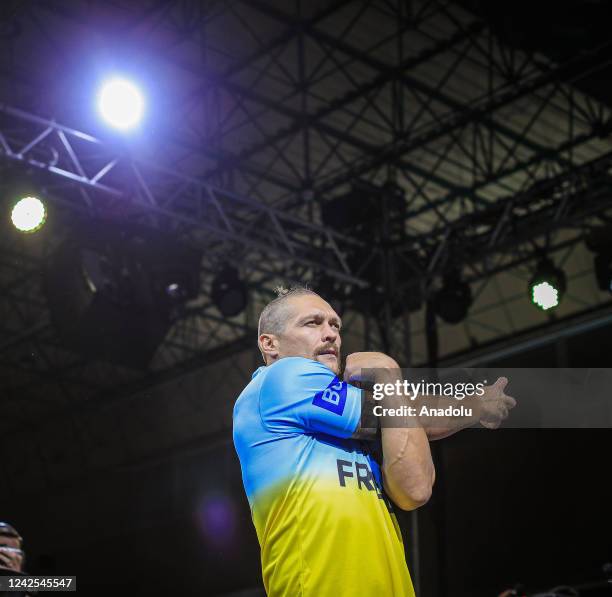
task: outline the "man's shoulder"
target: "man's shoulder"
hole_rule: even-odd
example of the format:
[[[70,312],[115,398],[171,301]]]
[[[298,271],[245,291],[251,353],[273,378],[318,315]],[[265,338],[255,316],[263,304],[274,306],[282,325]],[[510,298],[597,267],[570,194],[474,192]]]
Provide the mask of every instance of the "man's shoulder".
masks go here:
[[[305,383],[310,384],[307,380],[312,380],[314,376],[321,376],[321,380],[327,383],[332,379],[336,379],[334,372],[323,364],[313,359],[298,356],[296,357],[284,357],[272,364],[266,367],[261,376],[261,386],[262,392],[266,393],[277,390],[296,390]]]
[[[259,395],[262,388],[267,391],[283,380],[294,375],[298,375],[305,371],[307,371],[320,363],[304,357],[285,357],[270,365],[259,367],[254,373],[252,378],[239,395],[234,405],[234,412],[241,403],[248,401],[249,397]]]

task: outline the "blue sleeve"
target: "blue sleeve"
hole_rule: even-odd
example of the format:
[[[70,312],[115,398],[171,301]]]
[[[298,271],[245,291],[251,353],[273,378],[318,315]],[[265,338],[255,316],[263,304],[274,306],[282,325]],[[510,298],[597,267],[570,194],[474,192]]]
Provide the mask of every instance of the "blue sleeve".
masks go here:
[[[332,371],[319,362],[301,357],[286,357],[269,366],[260,390],[259,405],[262,422],[269,430],[281,433],[310,432],[324,433],[343,438],[349,438],[359,426],[361,414],[361,390],[338,379]]]

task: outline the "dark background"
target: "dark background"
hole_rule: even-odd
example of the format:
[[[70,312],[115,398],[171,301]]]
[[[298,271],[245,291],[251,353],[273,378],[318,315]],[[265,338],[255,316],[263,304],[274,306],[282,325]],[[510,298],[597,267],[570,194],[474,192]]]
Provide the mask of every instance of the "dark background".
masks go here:
[[[495,595],[520,581],[531,593],[562,584],[581,584],[602,579],[601,566],[611,558],[612,534],[609,433],[607,429],[501,430],[469,429],[433,444],[438,479],[430,502],[419,511],[422,595],[482,596]],[[89,595],[126,594],[130,591],[160,593],[162,586],[168,595],[224,594],[260,585],[259,548],[241,483],[239,465],[227,432],[193,455],[182,455],[135,470],[98,475],[20,499],[0,501],[0,510],[24,535],[32,574],[77,574],[80,592]],[[568,350],[577,352],[576,366],[604,365],[612,345],[607,328],[595,334],[579,336],[566,341]],[[230,513],[226,524],[205,534],[197,514],[211,501],[224,503]],[[524,358],[550,364],[559,347],[549,345],[495,365],[518,366]],[[409,559],[411,555],[410,514],[399,512]],[[512,395],[511,381],[507,391]]]

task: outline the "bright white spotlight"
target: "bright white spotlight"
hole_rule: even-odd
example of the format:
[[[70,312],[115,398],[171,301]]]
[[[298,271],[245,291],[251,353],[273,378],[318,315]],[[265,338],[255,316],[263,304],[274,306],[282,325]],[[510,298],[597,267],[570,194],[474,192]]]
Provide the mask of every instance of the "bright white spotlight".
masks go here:
[[[127,80],[116,78],[109,81],[104,84],[100,93],[98,107],[103,118],[112,126],[121,130],[126,130],[137,125],[141,118],[144,110],[144,100],[138,88]]]
[[[565,292],[567,283],[566,277],[563,271],[555,266],[553,262],[548,258],[541,258],[537,266],[536,270],[528,285],[528,290],[532,301],[535,305],[543,310],[548,310],[557,307],[560,303]]]
[[[39,229],[45,222],[47,214],[46,209],[42,201],[37,198],[32,196],[21,198],[14,206],[11,213],[11,219],[15,227],[22,232],[33,232]]]
[[[559,291],[546,281],[535,285],[532,290],[532,299],[535,304],[544,310],[546,310],[558,306],[559,302]]]

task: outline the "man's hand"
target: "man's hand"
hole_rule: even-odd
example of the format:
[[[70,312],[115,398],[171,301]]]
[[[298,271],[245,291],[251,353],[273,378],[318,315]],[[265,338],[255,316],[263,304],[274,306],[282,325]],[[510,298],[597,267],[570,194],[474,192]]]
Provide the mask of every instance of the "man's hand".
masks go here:
[[[0,548],[0,569],[5,569],[17,571],[21,571],[24,557],[22,552],[19,548],[2,545]]]
[[[491,429],[497,429],[501,424],[503,420],[507,418],[509,410],[516,406],[516,401],[512,397],[505,394],[504,390],[508,382],[507,378],[501,376],[493,385],[485,386],[485,391],[484,395],[478,398],[480,406],[479,419],[480,424],[485,427]]]
[[[399,365],[395,360],[381,352],[358,352],[347,355],[344,373],[344,380],[349,383],[354,383],[366,381],[376,381],[374,380],[365,380],[362,375],[362,369],[399,369]]]

